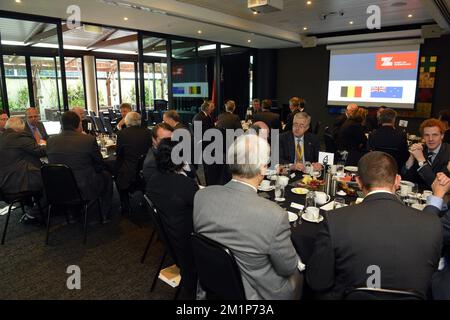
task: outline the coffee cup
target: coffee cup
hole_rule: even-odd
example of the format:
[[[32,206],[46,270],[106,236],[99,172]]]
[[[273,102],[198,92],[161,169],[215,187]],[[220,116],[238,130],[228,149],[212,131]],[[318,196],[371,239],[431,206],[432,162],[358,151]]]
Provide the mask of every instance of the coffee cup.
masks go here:
[[[320,209],[316,207],[307,207],[305,213],[306,217],[311,220],[318,220],[319,218]]]
[[[424,190],[423,193],[423,198],[427,199],[427,197],[432,195],[432,191],[428,190]]]
[[[318,205],[322,205],[330,201],[330,195],[327,195],[325,192],[317,191],[315,193],[315,200]]]
[[[409,185],[405,183],[400,183],[400,191],[402,196],[406,196],[410,193],[412,192],[412,186]]]
[[[268,180],[262,180],[260,184],[260,188],[264,190],[268,189],[269,187],[270,189],[270,181]]]

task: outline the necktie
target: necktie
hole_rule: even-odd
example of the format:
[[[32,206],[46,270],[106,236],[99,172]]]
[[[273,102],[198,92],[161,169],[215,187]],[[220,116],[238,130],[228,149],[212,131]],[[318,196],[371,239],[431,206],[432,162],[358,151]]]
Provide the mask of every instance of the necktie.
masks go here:
[[[37,127],[33,127],[33,134],[37,144],[39,144],[41,139],[40,136],[39,131],[38,133]]]
[[[303,149],[303,145],[301,143],[301,139],[299,139],[297,140],[296,149],[296,162],[302,162],[303,158],[303,154],[304,150]]]
[[[434,152],[430,152],[427,156],[427,160],[430,165],[432,165],[433,160]]]

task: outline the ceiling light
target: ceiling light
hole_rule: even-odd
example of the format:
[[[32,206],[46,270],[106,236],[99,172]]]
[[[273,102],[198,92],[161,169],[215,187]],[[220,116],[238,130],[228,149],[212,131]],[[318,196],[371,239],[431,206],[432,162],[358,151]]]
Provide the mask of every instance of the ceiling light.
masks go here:
[[[203,33],[202,30],[198,30],[197,32],[198,34],[202,34]]]
[[[21,0],[15,0],[16,3],[21,3]]]
[[[312,4],[312,1],[306,1],[308,2],[305,4],[310,5]]]
[[[128,17],[124,17],[123,20],[128,21]]]
[[[350,21],[349,24],[353,25],[355,23],[352,21]]]
[[[412,18],[413,16],[414,15],[410,14],[409,13],[408,18]]]
[[[250,43],[253,41],[250,39],[248,39],[247,42]]]
[[[254,10],[253,13],[253,15],[257,15],[260,13],[258,11]]]
[[[308,27],[304,26],[306,27],[303,27],[303,30],[306,30],[304,31],[308,30]]]

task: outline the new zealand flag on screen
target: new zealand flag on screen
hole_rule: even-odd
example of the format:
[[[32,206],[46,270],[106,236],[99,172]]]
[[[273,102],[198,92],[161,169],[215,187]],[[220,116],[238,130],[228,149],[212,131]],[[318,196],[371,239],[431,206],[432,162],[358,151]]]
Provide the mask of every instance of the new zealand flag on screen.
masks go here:
[[[371,98],[402,98],[403,91],[403,87],[394,87],[378,86],[374,86],[376,87],[371,87]]]

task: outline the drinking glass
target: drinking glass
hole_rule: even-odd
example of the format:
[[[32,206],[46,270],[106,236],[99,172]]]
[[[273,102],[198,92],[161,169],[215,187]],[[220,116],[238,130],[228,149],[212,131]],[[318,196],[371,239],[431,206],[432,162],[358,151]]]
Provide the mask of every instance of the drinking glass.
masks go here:
[[[344,162],[338,162],[336,166],[336,173],[338,177],[343,177],[345,176],[344,167]]]
[[[333,209],[337,209],[345,206],[345,199],[340,197],[336,197],[334,200],[334,202]]]
[[[282,200],[284,193],[284,187],[277,183],[276,182],[275,189],[275,201],[282,201]]]
[[[309,207],[314,207],[316,206],[315,197],[315,192],[313,191],[309,191],[306,196],[305,199],[305,209]]]
[[[312,166],[311,162],[305,162],[304,166],[305,168],[304,170],[305,174],[309,174],[309,175],[311,174],[313,170],[312,171]]]

